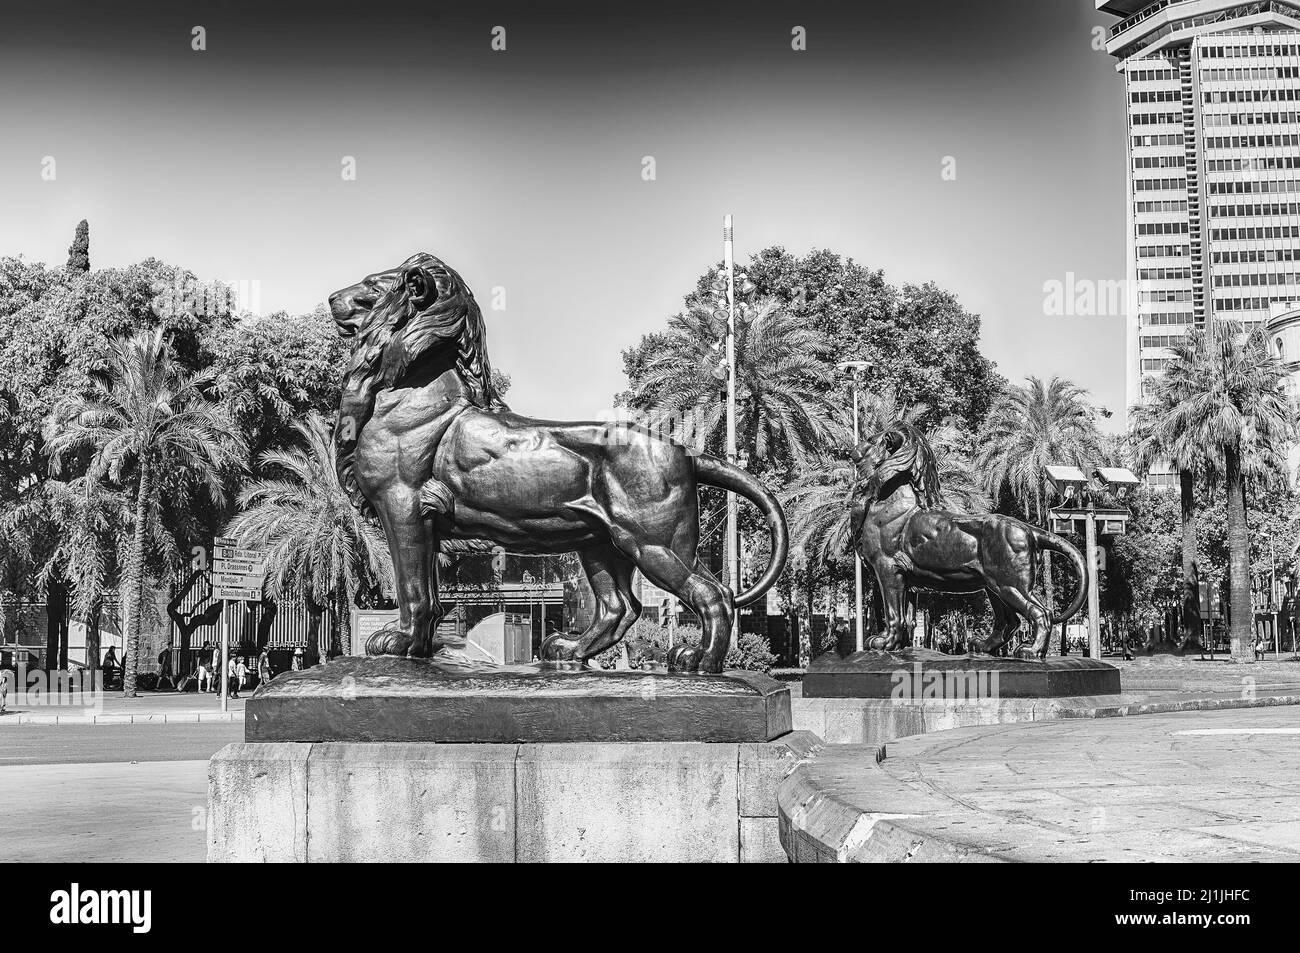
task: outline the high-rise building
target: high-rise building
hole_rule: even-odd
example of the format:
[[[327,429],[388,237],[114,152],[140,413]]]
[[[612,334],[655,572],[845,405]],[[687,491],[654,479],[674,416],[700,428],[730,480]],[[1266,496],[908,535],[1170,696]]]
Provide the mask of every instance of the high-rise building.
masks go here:
[[[1281,305],[1300,303],[1300,2],[1221,0],[1096,0],[1097,9],[1121,18],[1109,28],[1107,46],[1124,77],[1128,119],[1127,156],[1128,282],[1131,292],[1127,352],[1127,396],[1130,406],[1142,400],[1146,379],[1160,373],[1169,360],[1168,344],[1188,331],[1224,319],[1262,326]],[[1172,473],[1155,479],[1174,482]]]

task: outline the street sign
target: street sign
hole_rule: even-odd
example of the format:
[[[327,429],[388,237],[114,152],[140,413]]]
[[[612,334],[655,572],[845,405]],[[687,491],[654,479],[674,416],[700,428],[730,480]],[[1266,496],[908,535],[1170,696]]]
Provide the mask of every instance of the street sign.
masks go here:
[[[252,549],[242,549],[221,545],[215,545],[213,554],[215,559],[226,559],[255,561],[265,558],[266,550]]]
[[[254,560],[213,559],[213,573],[230,573],[242,575],[257,575],[266,573],[266,563],[264,559]]]
[[[225,586],[213,586],[213,598],[221,599],[247,601],[260,601],[262,597],[261,589]]]
[[[236,539],[229,537],[214,537],[214,546],[219,547],[235,547],[239,545]]]
[[[254,589],[261,591],[264,585],[265,574],[250,575],[236,574],[225,574],[213,572],[211,584],[214,588],[221,587],[228,587]]]

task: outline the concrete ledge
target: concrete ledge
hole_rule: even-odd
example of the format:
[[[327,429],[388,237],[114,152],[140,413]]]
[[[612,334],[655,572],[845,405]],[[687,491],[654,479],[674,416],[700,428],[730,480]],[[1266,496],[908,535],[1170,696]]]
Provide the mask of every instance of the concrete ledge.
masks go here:
[[[204,723],[243,723],[244,711],[231,711],[226,713],[214,712],[209,713],[187,712],[166,713],[160,712],[123,714],[119,713],[56,714],[34,714],[15,712],[0,713],[0,727],[71,725],[75,726],[104,725],[183,723],[187,724]]]
[[[905,700],[858,698],[792,698],[792,717],[795,730],[811,732],[830,744],[883,744],[901,738],[966,727],[987,726],[1067,719],[1118,717],[1175,712],[1267,707],[1300,704],[1300,694],[1259,695],[1253,698],[1227,693],[1184,696],[1117,695],[1031,699],[1023,698],[983,699],[962,703],[940,700]]]
[[[778,831],[776,789],[782,778],[819,748],[819,739],[799,731],[767,743],[640,742],[523,744],[347,743],[242,743],[225,746],[209,763],[209,862],[274,861],[339,862],[397,861],[518,862],[588,861],[609,862],[785,862]]]

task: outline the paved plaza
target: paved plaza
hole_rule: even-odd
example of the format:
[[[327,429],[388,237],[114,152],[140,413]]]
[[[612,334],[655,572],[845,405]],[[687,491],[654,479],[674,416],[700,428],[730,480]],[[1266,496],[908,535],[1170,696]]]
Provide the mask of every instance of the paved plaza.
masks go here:
[[[890,742],[877,765],[879,749],[864,745],[828,747],[783,784],[781,809],[800,833],[795,838],[806,859],[980,861],[1300,861],[1300,706],[1284,706],[966,728]]]

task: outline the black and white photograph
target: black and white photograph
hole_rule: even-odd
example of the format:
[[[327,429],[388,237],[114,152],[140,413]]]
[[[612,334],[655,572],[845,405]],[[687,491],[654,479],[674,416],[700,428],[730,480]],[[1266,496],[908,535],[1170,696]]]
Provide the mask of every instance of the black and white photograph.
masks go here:
[[[187,935],[197,896],[244,916],[286,887],[275,874],[223,877],[230,864],[896,864],[913,869],[897,901],[883,879],[853,879],[885,910],[1043,908],[1077,898],[1101,937],[1205,930],[1225,940],[1285,914],[1246,865],[1300,862],[1300,0],[936,0],[480,3],[16,0],[0,8],[0,862],[21,865],[29,919],[85,937]],[[1010,864],[1054,864],[1039,899]],[[987,881],[918,864],[1001,863]],[[789,897],[803,892],[791,868],[765,883]]]

